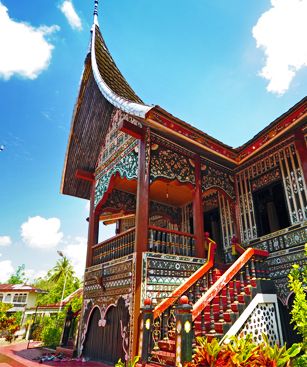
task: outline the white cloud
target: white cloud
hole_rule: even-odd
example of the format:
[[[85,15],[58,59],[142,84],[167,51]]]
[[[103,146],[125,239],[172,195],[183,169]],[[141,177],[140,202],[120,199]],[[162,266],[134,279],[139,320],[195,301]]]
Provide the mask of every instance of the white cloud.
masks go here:
[[[83,277],[85,268],[86,255],[87,245],[87,239],[84,237],[76,237],[73,239],[69,239],[69,242],[65,247],[63,251],[64,253],[71,261],[77,276],[80,278]]]
[[[3,260],[5,261],[0,261],[0,270],[1,268],[0,275],[0,281],[1,283],[6,282],[9,278],[14,272],[14,267],[13,269],[12,262],[9,260]]]
[[[90,209],[90,201],[87,201],[85,207],[86,212],[89,213]]]
[[[31,283],[35,280],[39,278],[42,278],[46,276],[47,275],[47,271],[43,270],[36,271],[33,269],[25,269],[25,273],[26,283]]]
[[[38,216],[28,218],[27,222],[23,223],[21,226],[21,235],[24,242],[28,245],[33,248],[47,249],[56,247],[63,238],[63,234],[60,230],[61,223],[58,218],[52,218],[46,219]]]
[[[7,246],[11,245],[12,242],[10,237],[8,236],[0,236],[0,246]]]
[[[279,94],[284,94],[288,89],[291,82],[298,70],[307,66],[307,44],[306,40],[307,30],[307,23],[306,19],[307,11],[307,0],[271,0],[271,8],[262,14],[252,31],[253,35],[257,43],[257,47],[263,49],[266,57],[265,65],[259,74],[270,82],[267,87],[267,91]]]
[[[33,79],[37,78],[38,75],[49,66],[51,59],[52,51],[54,46],[47,41],[45,37],[60,29],[56,24],[50,27],[44,26],[36,28],[24,22],[17,22],[9,17],[8,10],[0,1],[0,50],[1,54],[0,61],[0,78],[9,79],[15,74],[26,78]]]
[[[81,20],[76,11],[71,0],[65,0],[60,7],[60,9],[65,16],[70,25],[73,29],[82,30],[82,24]]]

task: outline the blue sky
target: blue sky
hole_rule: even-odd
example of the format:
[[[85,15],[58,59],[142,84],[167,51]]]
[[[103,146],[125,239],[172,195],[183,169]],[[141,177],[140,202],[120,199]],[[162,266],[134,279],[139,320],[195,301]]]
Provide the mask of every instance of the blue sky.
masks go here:
[[[307,69],[306,20],[307,0],[260,0],[256,1],[234,0],[230,2],[225,0],[103,0],[99,7],[99,22],[106,42],[118,66],[130,84],[146,103],[160,105],[168,111],[232,146],[241,145],[306,95]],[[29,279],[39,275],[54,265],[57,258],[56,250],[61,249],[70,257],[81,275],[87,232],[88,205],[85,200],[64,196],[59,193],[62,170],[70,126],[71,117],[90,36],[94,0],[30,0],[24,1],[0,0],[0,148],[0,167],[1,171],[0,192],[0,281],[4,281],[18,265],[25,263]]]

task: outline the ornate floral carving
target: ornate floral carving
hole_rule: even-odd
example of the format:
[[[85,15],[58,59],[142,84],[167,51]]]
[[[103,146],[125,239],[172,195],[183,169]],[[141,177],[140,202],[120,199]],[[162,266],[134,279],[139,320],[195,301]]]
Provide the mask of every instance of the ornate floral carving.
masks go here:
[[[205,169],[202,170],[202,187],[203,191],[213,188],[219,188],[226,192],[233,200],[235,197],[234,181],[233,176],[229,173],[209,163],[201,166]]]
[[[111,122],[99,155],[96,166],[103,169],[113,160],[125,150],[135,139],[119,130],[119,126],[122,121],[126,120],[130,122],[135,125],[140,126],[140,123],[131,116],[115,108],[111,117]]]
[[[114,161],[112,165],[108,167],[108,170],[101,171],[97,179],[95,193],[95,207],[103,197],[108,188],[110,181],[111,177],[117,173],[123,178],[132,179],[137,179],[138,167],[138,155],[133,148],[129,153],[124,152],[119,158]]]
[[[136,199],[134,194],[129,193],[114,189],[105,202],[102,207],[102,212],[119,212],[121,211],[125,213],[134,213],[136,209]]]
[[[260,176],[254,178],[251,182],[251,189],[253,192],[265,186],[281,179],[281,173],[279,169],[280,168],[276,168],[272,170],[271,170]]]
[[[204,211],[208,211],[217,208],[219,204],[218,203],[218,193],[216,192],[211,192],[210,194],[203,196],[203,207]]]
[[[174,223],[180,224],[181,222],[181,208],[177,208],[175,207],[169,206],[156,202],[151,202],[150,205],[150,216],[159,215],[166,217]]]
[[[152,148],[151,153],[151,161],[150,176],[151,182],[159,178],[165,178],[171,180],[177,180],[182,183],[188,183],[195,184],[195,178],[193,162],[188,158],[174,151],[159,145],[155,144]]]

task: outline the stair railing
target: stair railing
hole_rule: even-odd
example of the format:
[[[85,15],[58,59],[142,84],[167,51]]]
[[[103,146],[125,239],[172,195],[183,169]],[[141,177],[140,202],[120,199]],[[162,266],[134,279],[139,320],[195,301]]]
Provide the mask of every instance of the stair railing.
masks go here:
[[[192,313],[192,320],[194,321],[203,311],[206,307],[210,306],[210,313],[212,307],[211,302],[219,293],[222,297],[221,291],[226,288],[227,294],[229,291],[229,283],[232,281],[239,282],[239,288],[242,294],[244,294],[245,281],[250,284],[251,278],[256,279],[257,275],[260,279],[265,277],[265,272],[261,260],[256,266],[255,261],[255,257],[262,259],[269,256],[269,252],[252,248],[244,249],[239,245],[234,244],[236,251],[241,254],[240,256],[212,286],[208,290],[193,306]],[[235,292],[233,292],[232,300],[226,295],[228,304],[232,302],[236,294],[238,288],[236,283]],[[243,277],[243,272],[245,276],[245,280]],[[247,264],[251,261],[250,266]],[[236,279],[237,275],[239,279]]]
[[[171,298],[164,299],[153,311],[150,300],[145,300],[148,302],[143,311],[143,320],[141,330],[140,353],[142,362],[159,362],[161,357],[160,348],[167,346],[168,350],[173,352],[172,358],[175,365],[182,362],[191,360],[192,352],[192,337],[199,335],[223,336],[225,322],[232,323],[234,320],[231,314],[239,312],[239,303],[246,303],[246,296],[252,294],[250,289],[257,286],[257,280],[267,279],[263,259],[270,254],[266,251],[250,248],[246,249],[234,243],[233,249],[241,256],[217,279],[212,271],[214,251],[216,247],[216,243],[210,239],[207,263],[199,269],[183,284],[174,291]],[[163,353],[164,357],[170,359],[171,353]]]
[[[174,290],[168,298],[166,298],[162,301],[154,308],[153,313],[153,320],[157,319],[166,309],[174,305],[179,298],[201,279],[202,279],[207,272],[213,267],[214,263],[214,259],[216,248],[217,247],[216,242],[208,237],[205,239],[209,241],[208,248],[207,262],[203,265],[195,272],[183,283]]]
[[[155,353],[160,350],[159,343],[164,342],[172,342],[176,335],[176,323],[175,306],[177,307],[179,303],[179,299],[183,296],[189,300],[190,304],[194,303],[201,295],[204,290],[208,289],[213,282],[212,268],[214,264],[215,251],[217,246],[213,240],[206,236],[204,244],[208,246],[207,261],[182,284],[173,291],[170,296],[166,298],[154,308],[153,307],[150,299],[145,299],[145,304],[143,310],[142,321],[140,327],[140,333],[139,354],[143,363],[149,361]]]

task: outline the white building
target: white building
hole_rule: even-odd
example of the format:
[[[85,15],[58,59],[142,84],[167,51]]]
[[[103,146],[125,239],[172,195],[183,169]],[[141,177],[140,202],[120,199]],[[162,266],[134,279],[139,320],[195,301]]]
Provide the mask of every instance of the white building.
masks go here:
[[[35,306],[36,302],[37,294],[42,293],[46,293],[46,291],[33,287],[29,285],[21,284],[0,284],[0,302],[11,304],[14,306],[8,311],[12,312],[21,311],[25,311],[26,308],[30,308]]]

